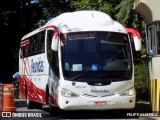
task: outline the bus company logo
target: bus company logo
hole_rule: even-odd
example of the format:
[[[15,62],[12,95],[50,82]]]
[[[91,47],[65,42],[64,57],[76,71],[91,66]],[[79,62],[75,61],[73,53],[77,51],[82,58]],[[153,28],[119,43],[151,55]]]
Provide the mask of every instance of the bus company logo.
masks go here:
[[[92,88],[91,93],[109,93],[109,90],[101,89],[103,90],[93,90]]]
[[[34,62],[34,59],[31,60],[31,71],[32,73],[43,72],[44,70],[44,61],[41,60],[41,58],[39,58],[38,61]]]
[[[75,86],[77,84],[74,82],[72,82],[72,85]]]

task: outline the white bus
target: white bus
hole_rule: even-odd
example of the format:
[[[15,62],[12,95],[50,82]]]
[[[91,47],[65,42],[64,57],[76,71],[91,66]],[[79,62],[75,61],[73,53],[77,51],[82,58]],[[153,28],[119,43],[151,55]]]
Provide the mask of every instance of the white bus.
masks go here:
[[[21,94],[26,100],[28,108],[34,108],[34,106],[38,104],[38,108],[45,104],[49,105],[50,111],[54,114],[58,108],[65,110],[96,110],[119,109],[130,109],[135,107],[136,95],[134,84],[134,69],[132,49],[129,32],[133,35],[135,48],[138,52],[141,48],[140,37],[138,31],[130,28],[125,28],[119,23],[115,21],[107,14],[97,11],[76,11],[78,12],[64,13],[55,18],[52,19],[43,26],[27,34],[22,38],[21,43],[19,59],[20,87]]]

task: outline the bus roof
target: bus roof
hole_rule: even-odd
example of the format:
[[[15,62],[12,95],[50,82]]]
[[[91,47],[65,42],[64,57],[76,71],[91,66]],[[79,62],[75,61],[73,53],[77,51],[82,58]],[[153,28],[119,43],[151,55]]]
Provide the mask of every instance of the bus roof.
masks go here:
[[[127,33],[124,27],[119,23],[115,21],[107,14],[102,12],[96,11],[75,11],[77,12],[64,13],[50,20],[43,26],[29,33],[22,38],[22,40],[31,36],[47,28],[52,28],[57,29],[57,28],[63,33],[73,32],[86,31],[107,31],[116,32]]]

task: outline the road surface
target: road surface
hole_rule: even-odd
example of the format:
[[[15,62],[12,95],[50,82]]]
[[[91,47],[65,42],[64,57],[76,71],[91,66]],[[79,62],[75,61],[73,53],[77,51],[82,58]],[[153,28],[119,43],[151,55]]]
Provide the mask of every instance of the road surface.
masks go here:
[[[2,120],[22,120],[22,119],[27,120],[37,119],[40,120],[53,120],[62,119],[66,120],[89,119],[102,119],[100,120],[107,119],[126,119],[135,120],[139,119],[146,120],[152,120],[152,118],[147,116],[148,117],[137,116],[140,115],[144,115],[150,113],[152,113],[150,107],[149,103],[137,103],[135,109],[127,111],[121,110],[114,110],[96,111],[61,111],[59,115],[52,117],[49,112],[48,106],[42,106],[44,107],[40,110],[41,109],[27,109],[26,106],[26,101],[23,99],[15,99],[15,104],[17,113],[5,114],[7,113],[2,113]]]

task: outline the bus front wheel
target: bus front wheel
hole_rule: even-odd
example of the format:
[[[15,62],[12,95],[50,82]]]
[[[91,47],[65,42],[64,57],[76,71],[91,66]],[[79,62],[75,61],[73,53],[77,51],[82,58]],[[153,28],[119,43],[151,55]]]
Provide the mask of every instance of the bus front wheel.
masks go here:
[[[49,101],[49,111],[51,116],[58,116],[60,111],[59,108],[55,107],[51,105],[51,99],[48,95],[48,101],[49,99],[48,103]]]

